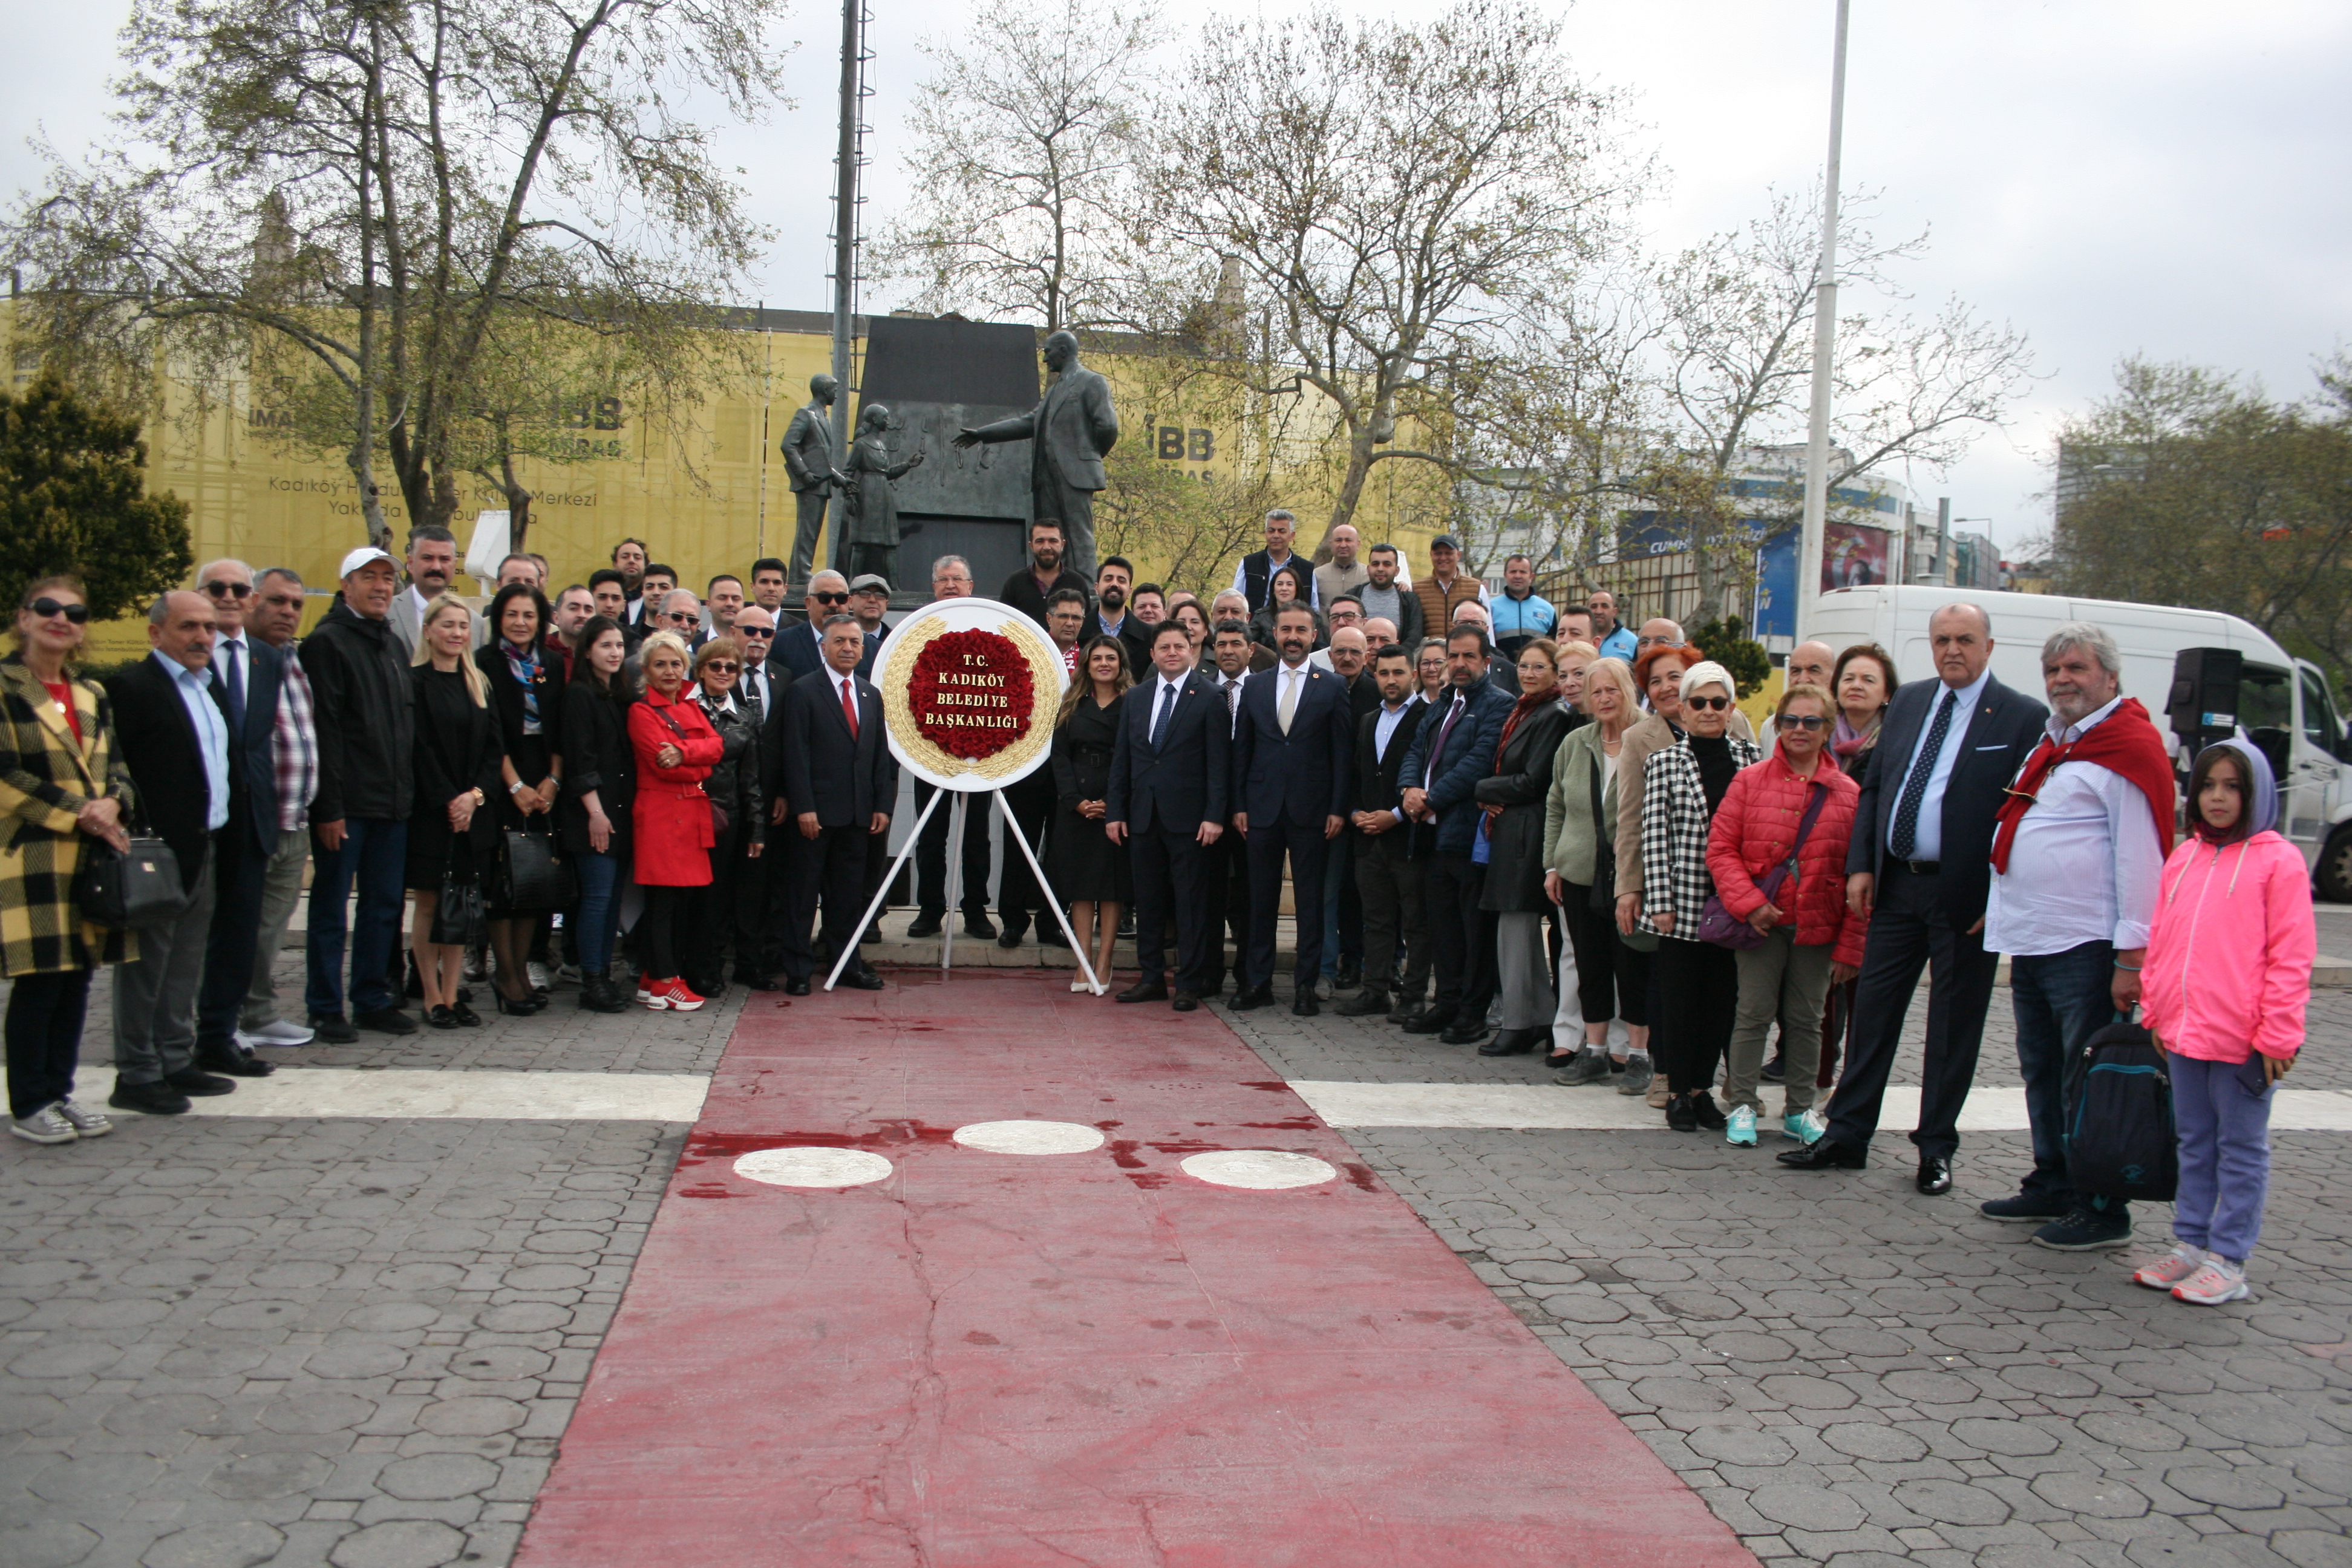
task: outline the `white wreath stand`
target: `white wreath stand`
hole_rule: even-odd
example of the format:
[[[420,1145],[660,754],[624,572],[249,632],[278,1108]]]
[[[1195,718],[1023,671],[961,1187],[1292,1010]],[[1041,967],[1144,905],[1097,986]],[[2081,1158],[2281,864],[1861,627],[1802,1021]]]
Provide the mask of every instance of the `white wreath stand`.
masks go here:
[[[856,952],[858,938],[872,924],[900,870],[916,849],[925,825],[943,798],[954,796],[947,851],[946,916],[942,923],[942,978],[951,970],[954,932],[960,908],[962,845],[967,828],[967,803],[977,793],[937,788],[918,816],[901,849],[836,960],[824,987],[834,990],[840,974]],[[1082,950],[1060,902],[1000,788],[988,791],[1012,839],[1018,844],[1047,905],[1053,911],[1093,995],[1102,995],[1108,988],[1092,969],[1089,955]]]

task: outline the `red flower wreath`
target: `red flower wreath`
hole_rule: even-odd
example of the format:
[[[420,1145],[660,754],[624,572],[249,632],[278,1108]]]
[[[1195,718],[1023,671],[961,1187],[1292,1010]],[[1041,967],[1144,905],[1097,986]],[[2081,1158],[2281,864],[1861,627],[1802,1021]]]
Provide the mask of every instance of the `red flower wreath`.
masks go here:
[[[971,629],[943,634],[930,640],[918,655],[909,683],[909,705],[917,727],[925,737],[952,755],[966,760],[982,759],[1013,745],[1027,733],[1034,710],[1034,680],[1027,658],[1012,639],[992,631]]]

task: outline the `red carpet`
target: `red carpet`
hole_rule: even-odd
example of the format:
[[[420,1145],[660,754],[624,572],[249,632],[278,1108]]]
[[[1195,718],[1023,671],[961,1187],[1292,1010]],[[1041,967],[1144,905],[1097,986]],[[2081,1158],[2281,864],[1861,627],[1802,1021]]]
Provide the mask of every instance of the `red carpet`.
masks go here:
[[[1216,1017],[1075,995],[1052,976],[901,973],[887,992],[752,1000],[730,1047],[526,1532],[521,1568],[1068,1564],[1247,1568],[1553,1564],[1755,1568],[1730,1533]],[[762,1185],[733,1173],[741,1153],[789,1144],[870,1150],[896,1167],[884,1181],[836,1190]],[[1337,1180],[1282,1191],[1213,1186],[1179,1169],[1187,1154],[1229,1149],[1287,1149],[1331,1163]],[[1109,1141],[1088,1153],[987,1153],[950,1141],[958,1126],[1003,1119],[1089,1123]]]

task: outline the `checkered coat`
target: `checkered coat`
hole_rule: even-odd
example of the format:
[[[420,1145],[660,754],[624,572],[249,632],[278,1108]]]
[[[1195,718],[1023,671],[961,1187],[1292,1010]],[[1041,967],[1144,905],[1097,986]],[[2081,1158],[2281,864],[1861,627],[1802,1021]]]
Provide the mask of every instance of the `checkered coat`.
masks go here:
[[[1641,930],[1663,935],[1652,921],[1661,911],[1673,913],[1675,940],[1694,941],[1705,903],[1716,890],[1706,863],[1712,816],[1706,799],[1699,765],[1685,739],[1650,756],[1644,768],[1641,824],[1644,875]],[[1757,743],[1732,735],[1727,739],[1735,769],[1745,769],[1761,759]]]
[[[86,839],[76,826],[77,813],[88,800],[106,794],[131,799],[128,770],[114,750],[110,700],[95,682],[76,679],[71,683],[82,737],[79,746],[55,700],[16,654],[0,660],[0,975],[10,977],[84,969],[135,958],[135,939],[131,933],[86,925],[73,901],[72,885]]]

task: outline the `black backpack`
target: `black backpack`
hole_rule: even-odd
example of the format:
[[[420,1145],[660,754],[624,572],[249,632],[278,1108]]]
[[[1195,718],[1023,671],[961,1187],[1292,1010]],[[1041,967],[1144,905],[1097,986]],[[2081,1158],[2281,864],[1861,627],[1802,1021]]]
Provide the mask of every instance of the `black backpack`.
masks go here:
[[[2119,1200],[2172,1201],[2178,1182],[2178,1147],[2168,1061],[2145,1026],[2118,1021],[2098,1030],[2085,1045],[2071,1083],[2065,1140],[2069,1179],[2077,1193]]]

